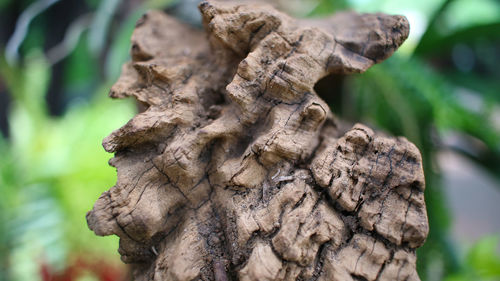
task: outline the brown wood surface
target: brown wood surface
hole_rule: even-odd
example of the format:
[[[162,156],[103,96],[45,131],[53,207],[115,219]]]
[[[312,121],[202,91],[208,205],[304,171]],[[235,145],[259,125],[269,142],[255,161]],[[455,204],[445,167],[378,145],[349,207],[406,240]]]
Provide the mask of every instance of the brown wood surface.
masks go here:
[[[98,235],[119,235],[121,260],[132,265],[136,280],[417,280],[415,249],[424,243],[428,228],[423,192],[425,188],[421,157],[418,149],[404,138],[383,137],[360,123],[344,131],[327,105],[314,91],[314,85],[326,75],[359,73],[390,56],[408,36],[409,26],[405,17],[374,14],[339,13],[330,18],[319,20],[296,20],[264,4],[206,1],[199,4],[205,30],[193,29],[160,12],[150,11],[139,21],[132,37],[132,61],[124,65],[121,77],[112,88],[111,96],[115,98],[133,97],[146,109],[104,140],[104,148],[116,155],[109,163],[117,169],[118,179],[115,186],[103,193],[87,216],[89,227]]]

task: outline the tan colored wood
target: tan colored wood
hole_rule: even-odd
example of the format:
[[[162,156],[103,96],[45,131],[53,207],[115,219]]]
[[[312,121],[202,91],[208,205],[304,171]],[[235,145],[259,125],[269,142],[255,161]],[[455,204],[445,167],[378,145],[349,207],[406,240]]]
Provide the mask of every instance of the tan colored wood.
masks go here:
[[[115,186],[103,193],[87,216],[89,227],[98,235],[119,235],[121,260],[132,265],[136,280],[417,280],[415,249],[424,243],[428,230],[424,198],[424,180],[421,157],[417,148],[405,139],[380,136],[360,123],[346,131],[341,129],[328,106],[313,90],[316,82],[327,75],[357,73],[390,56],[407,37],[410,27],[404,17],[375,14],[340,13],[324,20],[296,20],[264,4],[207,1],[200,4],[205,31],[193,29],[160,12],[150,11],[139,21],[132,37],[132,61],[124,65],[121,77],[110,91],[113,98],[133,97],[147,109],[102,141],[104,148],[116,155],[109,163],[117,169],[118,179]]]

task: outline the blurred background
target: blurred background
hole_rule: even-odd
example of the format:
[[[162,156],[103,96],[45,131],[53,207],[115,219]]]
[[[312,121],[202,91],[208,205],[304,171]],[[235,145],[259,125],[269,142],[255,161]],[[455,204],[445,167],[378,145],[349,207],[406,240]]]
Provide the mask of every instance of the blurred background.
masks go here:
[[[196,0],[0,0],[0,281],[9,280],[119,281],[130,280],[126,267],[119,261],[117,237],[97,237],[86,226],[85,215],[102,192],[115,184],[115,170],[106,164],[112,155],[105,153],[100,144],[104,137],[128,121],[136,111],[133,100],[110,100],[106,93],[119,75],[121,64],[128,60],[129,38],[137,19],[148,9],[162,9],[186,22],[200,26]],[[326,77],[315,88],[336,114],[351,122],[362,122],[393,135],[403,135],[419,147],[423,155],[427,187],[425,194],[430,226],[428,241],[418,252],[418,270],[422,280],[500,280],[500,83],[500,0],[274,0],[275,5],[298,17],[323,17],[343,8],[363,12],[381,12],[406,15],[411,25],[410,37],[394,56],[361,75]]]

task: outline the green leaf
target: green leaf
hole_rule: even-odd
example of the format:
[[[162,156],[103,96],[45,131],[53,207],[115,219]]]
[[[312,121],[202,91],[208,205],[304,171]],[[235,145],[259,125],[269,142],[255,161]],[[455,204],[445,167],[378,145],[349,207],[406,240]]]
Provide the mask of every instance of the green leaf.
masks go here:
[[[320,16],[329,15],[337,11],[347,8],[347,4],[345,0],[319,0],[315,7],[309,14],[309,16]]]
[[[129,53],[130,47],[130,39],[136,23],[139,18],[147,11],[146,6],[142,5],[133,12],[128,17],[122,24],[113,40],[111,45],[109,54],[106,60],[106,77],[111,81],[115,81],[119,76],[121,71],[121,67],[123,63],[130,59]]]
[[[422,39],[422,40],[414,52],[415,55],[431,55],[448,54],[455,45],[460,44],[469,44],[477,40],[496,40],[500,39],[500,22],[494,22],[485,24],[467,27],[456,31],[447,35],[434,34]]]
[[[466,259],[467,264],[471,266],[477,274],[483,278],[493,280],[493,278],[500,279],[500,255],[498,255],[500,236],[488,236],[484,237],[480,240],[472,247],[467,256]]]

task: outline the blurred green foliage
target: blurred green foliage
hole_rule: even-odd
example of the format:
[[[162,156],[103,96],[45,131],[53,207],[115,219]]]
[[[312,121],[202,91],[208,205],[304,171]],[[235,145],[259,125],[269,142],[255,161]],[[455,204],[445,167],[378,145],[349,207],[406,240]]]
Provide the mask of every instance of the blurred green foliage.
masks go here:
[[[32,58],[26,61],[22,69],[7,67],[4,62],[1,67],[3,76],[8,84],[14,98],[9,111],[10,140],[1,139],[0,148],[2,159],[0,170],[0,183],[3,195],[0,199],[0,207],[2,211],[0,238],[4,242],[1,249],[2,269],[10,273],[9,280],[36,280],[33,276],[39,276],[39,263],[47,263],[56,269],[61,270],[67,265],[67,259],[78,253],[91,254],[99,253],[109,255],[116,252],[117,240],[114,236],[98,239],[86,228],[85,215],[104,188],[112,186],[115,180],[115,171],[105,163],[109,157],[99,145],[103,137],[116,128],[124,124],[134,113],[133,103],[124,101],[112,101],[105,96],[107,85],[97,89],[96,95],[87,102],[74,103],[61,118],[53,118],[47,115],[44,97],[49,77],[48,63],[34,53]]]
[[[149,8],[169,8],[171,12],[187,1],[155,0],[143,1],[88,0],[75,2],[80,6],[76,19],[71,18],[61,37],[51,44],[52,19],[44,10],[34,17],[18,49],[19,60],[7,61],[0,46],[0,94],[9,94],[8,137],[0,137],[0,280],[41,280],[40,267],[47,264],[54,271],[63,272],[77,256],[104,257],[112,263],[118,261],[116,237],[99,238],[86,228],[85,215],[102,191],[112,186],[116,178],[114,169],[106,165],[109,155],[99,146],[102,139],[133,116],[135,109],[132,101],[110,101],[105,92],[119,75],[121,64],[128,59],[129,39],[137,19]],[[423,28],[412,26],[412,36],[396,55],[359,76],[341,77],[342,86],[340,93],[322,93],[334,97],[331,107],[334,112],[353,122],[361,121],[395,135],[404,135],[419,147],[423,155],[427,186],[426,193],[430,230],[427,242],[418,252],[418,269],[422,280],[499,280],[498,237],[485,237],[467,250],[453,241],[449,232],[454,219],[446,204],[436,153],[443,149],[452,149],[465,155],[500,179],[500,131],[492,116],[500,109],[500,31],[500,2],[492,0],[397,1],[393,0],[307,0],[311,9],[300,11],[302,16],[325,16],[339,9],[351,8],[367,12],[410,13],[415,10]],[[37,1],[0,0],[0,15],[6,16],[12,11],[23,12]],[[457,134],[465,145],[457,146],[446,141],[450,133]],[[66,54],[58,61],[51,50]],[[81,277],[86,280],[99,280],[91,274]],[[72,5],[63,0],[52,5]],[[474,107],[463,96],[475,100]],[[63,97],[54,96],[58,91],[63,93]]]
[[[467,253],[462,266],[457,272],[446,277],[445,281],[458,281],[481,280],[494,281],[499,280],[500,272],[500,257],[497,252],[499,244],[499,240],[498,236],[489,236],[483,238],[474,245]]]

